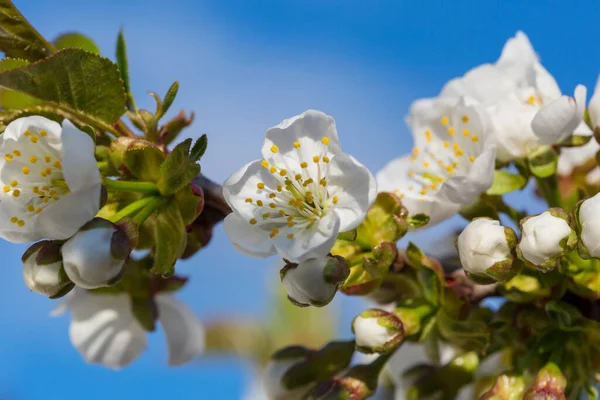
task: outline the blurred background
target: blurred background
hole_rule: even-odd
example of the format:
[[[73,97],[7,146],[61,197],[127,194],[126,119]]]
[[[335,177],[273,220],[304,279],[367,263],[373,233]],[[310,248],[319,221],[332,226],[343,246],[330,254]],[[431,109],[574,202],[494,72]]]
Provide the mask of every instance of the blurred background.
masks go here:
[[[185,132],[191,137],[207,132],[210,146],[202,162],[203,174],[220,183],[244,163],[258,158],[265,130],[285,119],[311,108],[324,111],[336,119],[343,148],[374,172],[412,147],[412,138],[402,119],[414,99],[436,95],[446,81],[479,64],[496,60],[505,41],[521,29],[528,35],[547,69],[555,76],[564,92],[571,93],[576,84],[584,83],[591,92],[600,69],[600,4],[596,1],[563,2],[506,0],[502,1],[314,0],[171,0],[167,2],[155,0],[13,0],[25,16],[48,40],[71,30],[92,36],[104,55],[114,59],[117,31],[123,27],[128,46],[133,91],[139,107],[154,108],[152,98],[146,94],[149,89],[163,95],[175,78],[180,81],[180,91],[171,113],[183,108],[196,112],[196,122]],[[130,368],[117,372],[85,364],[68,340],[68,317],[50,318],[49,313],[58,303],[29,292],[22,281],[20,258],[24,247],[0,243],[5,283],[0,298],[0,399],[96,399],[115,398],[240,399],[257,376],[251,364],[232,357],[210,356],[178,369],[168,369],[163,332],[151,334],[148,349]],[[192,277],[179,296],[207,323],[235,318],[260,321],[272,320],[279,296],[277,260],[260,260],[243,257],[232,248],[219,226],[209,247],[179,266],[178,273]],[[339,295],[327,311],[336,323],[337,337],[350,337],[349,320],[366,305],[360,300]],[[463,222],[457,217],[428,232],[407,235],[425,249]],[[517,194],[512,197],[520,206],[537,207],[531,195]],[[328,326],[315,323],[315,334],[325,337],[333,334]],[[296,318],[314,318],[314,312],[302,309],[295,314]]]

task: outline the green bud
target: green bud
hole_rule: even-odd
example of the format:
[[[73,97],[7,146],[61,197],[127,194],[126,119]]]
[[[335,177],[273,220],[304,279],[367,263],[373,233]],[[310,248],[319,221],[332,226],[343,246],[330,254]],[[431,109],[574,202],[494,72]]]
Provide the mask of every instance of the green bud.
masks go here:
[[[556,364],[552,363],[547,363],[538,373],[530,389],[524,395],[523,400],[566,400],[566,397],[564,393],[567,383],[566,379]]]
[[[499,375],[492,387],[480,397],[480,400],[519,400],[523,398],[523,394],[525,390],[525,382],[522,376]]]

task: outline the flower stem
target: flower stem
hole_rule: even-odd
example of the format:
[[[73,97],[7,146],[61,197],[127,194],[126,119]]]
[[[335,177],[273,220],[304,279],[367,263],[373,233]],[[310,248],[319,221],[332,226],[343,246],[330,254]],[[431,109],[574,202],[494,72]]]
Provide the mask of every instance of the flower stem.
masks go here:
[[[110,220],[113,222],[117,222],[123,218],[128,216],[142,209],[149,204],[151,204],[155,199],[155,197],[144,197],[128,205],[112,216]]]
[[[163,199],[159,197],[151,197],[152,201],[148,202],[145,206],[140,212],[133,217],[133,221],[139,229],[147,218],[151,216],[156,210],[161,203]]]
[[[118,191],[124,191],[141,193],[150,194],[158,194],[159,192],[156,184],[149,182],[124,181],[120,180],[115,180],[104,178],[103,180],[103,184],[107,190]]]
[[[554,175],[546,178],[540,178],[536,177],[537,186],[540,192],[550,207],[562,207],[562,199],[558,190],[558,186],[556,176]]]

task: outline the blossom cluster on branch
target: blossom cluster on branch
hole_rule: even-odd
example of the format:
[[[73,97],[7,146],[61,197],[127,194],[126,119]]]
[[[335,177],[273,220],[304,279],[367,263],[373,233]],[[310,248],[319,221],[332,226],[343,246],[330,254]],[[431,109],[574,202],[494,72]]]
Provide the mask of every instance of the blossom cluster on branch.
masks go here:
[[[71,312],[70,339],[86,361],[117,369],[132,363],[146,347],[147,334],[159,323],[165,331],[171,366],[186,363],[207,350],[237,350],[258,359],[264,366],[261,388],[269,399],[364,399],[393,389],[397,399],[537,399],[596,398],[600,353],[596,338],[600,336],[600,222],[595,211],[600,208],[600,88],[586,103],[587,88],[578,84],[571,96],[563,95],[522,31],[509,39],[496,63],[481,65],[448,82],[437,97],[414,101],[406,119],[415,143],[411,152],[391,161],[375,175],[342,148],[334,118],[321,111],[308,110],[267,129],[258,159],[240,167],[220,187],[200,174],[200,162],[207,148],[207,135],[173,144],[194,119],[183,111],[165,121],[179,87],[176,81],[163,97],[150,92],[156,103],[155,111],[139,109],[131,92],[125,41],[122,31],[117,38],[116,63],[102,56],[92,40],[75,32],[50,41],[41,36],[8,0],[2,2],[8,13],[0,14],[0,49],[7,56],[0,61],[0,237],[13,243],[32,243],[22,256],[24,282],[30,290],[53,299],[65,296],[55,313]],[[174,295],[188,280],[177,274],[177,261],[191,257],[210,243],[213,228],[221,222],[234,248],[250,257],[282,259],[280,281],[291,307],[305,308],[298,331],[310,326],[310,307],[326,307],[338,293],[363,297],[372,303],[351,322],[352,340],[327,341],[316,334],[315,348],[277,340],[297,338],[281,326],[267,334],[251,325],[217,324],[205,326]],[[398,241],[416,230],[427,229],[458,214],[468,221],[456,238],[456,252],[436,260],[412,243],[399,249]],[[503,195],[530,188],[548,205],[537,215],[510,204]],[[420,363],[407,366],[408,354],[417,351]]]

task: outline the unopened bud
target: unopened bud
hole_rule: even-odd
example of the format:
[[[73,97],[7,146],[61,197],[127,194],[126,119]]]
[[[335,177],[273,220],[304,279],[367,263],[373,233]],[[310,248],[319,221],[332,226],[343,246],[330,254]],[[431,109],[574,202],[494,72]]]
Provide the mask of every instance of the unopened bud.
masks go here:
[[[461,263],[467,275],[474,280],[484,280],[505,281],[514,275],[514,255],[513,251],[516,245],[516,233],[510,228],[501,226],[499,221],[488,218],[477,218],[470,223],[458,237],[457,244]]]
[[[579,226],[581,230],[579,251],[582,256],[600,258],[600,220],[599,216],[600,206],[600,193],[578,204],[575,209],[575,214]]]
[[[525,389],[525,383],[523,377],[519,376],[499,375],[493,386],[481,396],[479,400],[519,400],[523,398],[523,393]]]
[[[575,232],[572,228],[573,222],[572,216],[567,212],[559,208],[552,208],[538,215],[526,217],[520,221],[522,236],[517,248],[517,253],[520,259],[542,271],[546,272],[555,268],[564,252],[573,249],[577,242],[577,236]]]
[[[22,258],[23,266],[23,276],[26,284],[30,290],[53,298],[60,297],[69,292],[74,286],[67,276],[63,267],[63,263],[60,251],[60,243],[53,241],[42,241],[31,246],[24,254]]]
[[[524,395],[523,400],[566,400],[566,397],[564,393],[567,382],[565,377],[555,363],[548,363],[539,371],[530,389]]]
[[[311,305],[319,307],[327,305],[332,300],[336,293],[338,288],[346,279],[350,271],[344,258],[338,256],[332,257],[328,256],[326,257],[317,258],[307,260],[299,264],[287,264],[280,272],[282,282],[287,291],[289,299],[295,304],[301,306],[307,306]]]
[[[131,247],[126,233],[113,223],[100,218],[96,218],[84,226],[62,246],[62,254],[65,271],[69,278],[78,286],[88,289],[97,288],[116,284],[123,277],[125,260],[129,257]]]
[[[356,348],[363,353],[386,353],[397,347],[402,341],[404,337],[404,330],[401,320],[395,315],[386,311],[378,309],[371,309],[363,312],[354,319],[352,323],[352,330],[355,335]]]

